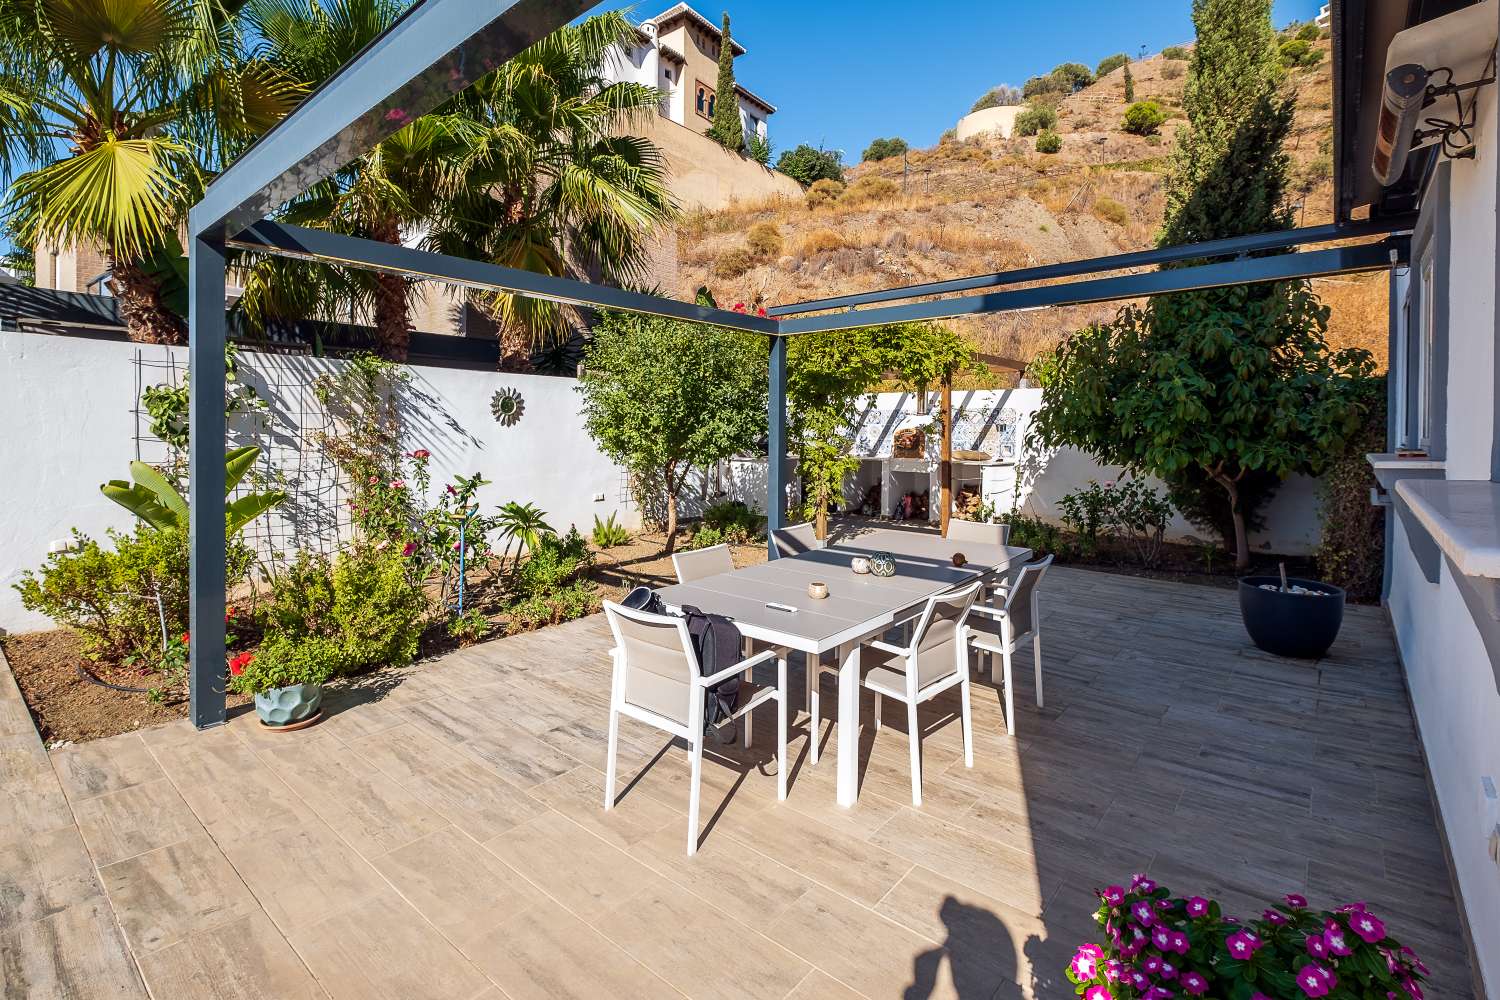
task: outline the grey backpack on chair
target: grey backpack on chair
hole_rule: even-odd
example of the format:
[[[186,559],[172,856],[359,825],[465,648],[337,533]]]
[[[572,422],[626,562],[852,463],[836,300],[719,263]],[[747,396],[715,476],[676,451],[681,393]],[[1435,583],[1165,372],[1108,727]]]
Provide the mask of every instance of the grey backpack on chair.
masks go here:
[[[693,606],[683,606],[682,610],[695,651],[698,657],[702,675],[710,676],[741,660],[741,635],[731,620],[722,615],[705,613]],[[737,675],[719,682],[710,688],[706,699],[704,720],[706,732],[713,728],[721,742],[733,742],[736,732],[732,717],[737,705],[741,678]]]

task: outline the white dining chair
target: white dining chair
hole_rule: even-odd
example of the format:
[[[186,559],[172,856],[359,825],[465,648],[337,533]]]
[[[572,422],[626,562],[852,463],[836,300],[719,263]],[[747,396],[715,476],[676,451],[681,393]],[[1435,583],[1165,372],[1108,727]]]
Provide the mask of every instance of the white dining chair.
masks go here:
[[[690,751],[691,779],[689,801],[687,855],[695,855],[698,844],[698,825],[706,700],[710,687],[741,673],[747,676],[759,664],[776,661],[776,687],[741,686],[740,703],[732,718],[744,720],[744,745],[752,747],[751,712],[769,699],[777,702],[777,764],[778,800],[785,800],[787,787],[787,658],[771,648],[703,677],[684,618],[635,610],[605,601],[604,607],[614,640],[604,804],[606,811],[615,806],[619,719],[623,714],[687,741]]]
[[[1036,704],[1039,708],[1044,706],[1040,630],[1040,612],[1038,586],[1054,558],[1050,555],[1044,559],[1025,565],[998,606],[977,603],[973,606],[968,631],[969,646],[976,651],[989,656],[992,683],[1003,684],[1005,712],[1008,734],[1015,736],[1015,719],[1012,674],[1012,656],[1022,642],[1029,638],[1033,648]],[[995,656],[1001,656],[1003,673],[997,674]]]
[[[791,526],[774,530],[771,535],[776,558],[790,557],[822,548],[823,544],[817,539],[815,525],[811,522],[806,522]]]
[[[695,550],[676,552],[671,556],[679,585],[722,573],[732,572],[734,568],[730,546],[726,543]]]
[[[908,645],[901,647],[878,640],[867,640],[862,655],[862,685],[875,693],[875,729],[880,729],[882,700],[887,697],[906,705],[910,755],[913,805],[921,805],[922,797],[920,734],[917,707],[957,685],[960,689],[961,714],[965,767],[973,765],[968,655],[965,641],[966,619],[983,582],[976,580],[928,598]],[[814,713],[813,730],[817,731],[817,719]]]

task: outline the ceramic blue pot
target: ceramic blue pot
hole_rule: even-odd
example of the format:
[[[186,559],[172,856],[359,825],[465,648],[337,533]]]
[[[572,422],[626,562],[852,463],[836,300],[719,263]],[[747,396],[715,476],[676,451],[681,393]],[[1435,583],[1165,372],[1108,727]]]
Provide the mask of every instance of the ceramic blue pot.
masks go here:
[[[285,726],[305,720],[318,711],[322,695],[321,684],[302,684],[270,689],[254,694],[254,704],[258,717],[268,726]]]
[[[872,554],[869,558],[869,565],[870,573],[878,577],[890,577],[895,575],[896,569],[896,560],[890,553],[881,552]]]

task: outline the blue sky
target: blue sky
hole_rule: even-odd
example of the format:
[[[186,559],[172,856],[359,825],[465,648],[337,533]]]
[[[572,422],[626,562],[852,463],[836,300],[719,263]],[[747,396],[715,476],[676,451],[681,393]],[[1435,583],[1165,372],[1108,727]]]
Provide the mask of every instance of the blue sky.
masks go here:
[[[772,141],[778,152],[802,142],[845,151],[845,162],[854,162],[872,138],[899,135],[918,148],[932,144],[989,88],[1002,82],[1017,85],[1065,60],[1094,66],[1105,56],[1122,51],[1135,56],[1144,45],[1149,53],[1193,39],[1190,0],[1058,0],[1036,3],[929,0],[922,4],[889,0],[689,0],[716,24],[727,7],[735,36],[748,51],[736,64],[737,81],[779,107],[769,124]],[[1319,0],[1274,0],[1274,24],[1310,19],[1318,12]],[[637,19],[654,16],[675,0],[642,0],[632,8]]]

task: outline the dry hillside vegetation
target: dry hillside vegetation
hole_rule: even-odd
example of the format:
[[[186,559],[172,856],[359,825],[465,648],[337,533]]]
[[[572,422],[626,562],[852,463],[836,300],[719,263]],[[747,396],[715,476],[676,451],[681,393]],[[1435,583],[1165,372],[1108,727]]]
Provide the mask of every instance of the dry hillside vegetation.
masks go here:
[[[1130,64],[1137,100],[1156,100],[1168,116],[1158,135],[1141,137],[1123,131],[1123,68],[1064,99],[1058,109],[1059,153],[1039,154],[1033,137],[951,141],[898,158],[858,165],[846,173],[846,186],[823,180],[804,199],[741,205],[688,217],[679,229],[679,294],[689,298],[703,284],[714,290],[720,302],[782,303],[1149,248],[1163,216],[1165,174],[1176,131],[1186,123],[1180,106],[1187,63],[1158,55]],[[1317,68],[1289,70],[1287,84],[1297,95],[1296,126],[1288,144],[1298,225],[1313,225],[1331,219],[1331,80],[1326,40],[1313,43],[1326,53]],[[1053,346],[1072,329],[1114,315],[1116,303],[954,321],[983,351],[1024,361]],[[1317,282],[1319,293],[1332,308],[1331,337],[1336,344],[1367,347],[1385,364],[1383,275]]]

